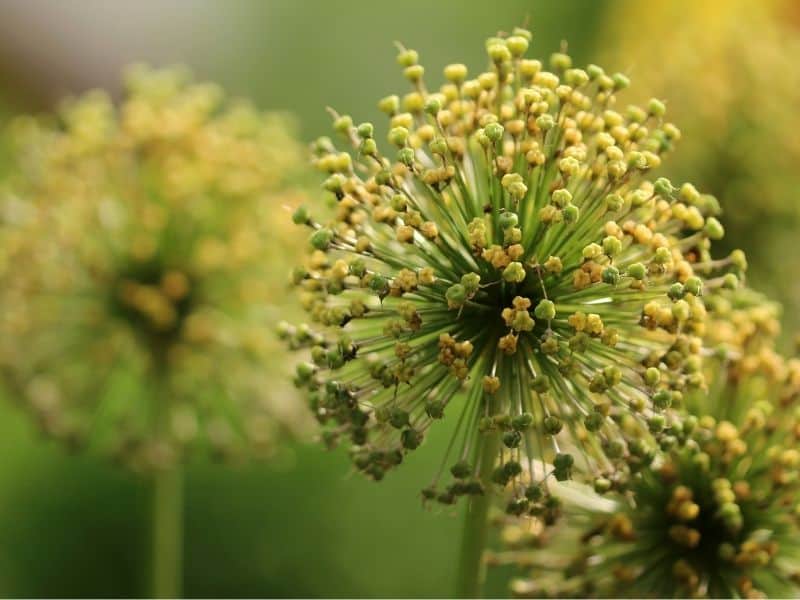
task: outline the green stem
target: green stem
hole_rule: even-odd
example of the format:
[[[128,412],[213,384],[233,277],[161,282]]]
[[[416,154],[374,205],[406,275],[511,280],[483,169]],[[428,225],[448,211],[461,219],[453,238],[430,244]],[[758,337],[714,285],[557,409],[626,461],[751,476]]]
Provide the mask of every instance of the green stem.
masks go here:
[[[181,467],[178,465],[155,471],[153,479],[152,534],[152,598],[180,598],[182,591],[183,512],[183,488]]]
[[[499,451],[499,435],[495,433],[487,433],[482,436],[476,448],[476,463],[479,467],[480,478],[484,488],[484,495],[472,496],[466,512],[462,538],[456,596],[460,598],[481,598],[485,574],[485,566],[483,555],[487,544],[489,525],[488,519],[491,502],[491,492],[492,486],[491,477]]]

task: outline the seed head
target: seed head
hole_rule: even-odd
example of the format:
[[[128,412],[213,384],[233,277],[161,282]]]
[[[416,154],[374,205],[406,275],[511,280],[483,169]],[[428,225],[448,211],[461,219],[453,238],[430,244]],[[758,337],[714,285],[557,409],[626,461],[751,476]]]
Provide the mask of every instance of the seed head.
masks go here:
[[[655,422],[662,414],[651,416],[651,426],[665,432],[659,441],[664,452],[653,469],[641,471],[623,497],[613,494],[614,482],[604,477],[595,480],[594,491],[608,496],[601,500],[576,489],[554,489],[553,494],[563,496],[562,512],[566,517],[552,529],[542,518],[509,513],[503,518],[505,550],[491,556],[491,563],[514,563],[523,567],[525,575],[512,583],[513,594],[533,598],[545,591],[559,596],[640,597],[652,594],[663,597],[797,597],[799,590],[794,557],[800,548],[800,515],[796,508],[800,454],[796,449],[800,428],[800,362],[775,354],[754,304],[732,309],[731,317],[751,332],[746,339],[730,341],[727,352],[720,352],[704,365],[710,377],[709,391],[689,391],[684,398],[685,408],[697,417],[686,417],[680,425]],[[660,374],[650,370],[645,374],[649,385],[658,385]],[[738,301],[744,304],[755,295],[738,293]],[[736,303],[737,298],[725,298],[724,302]]]
[[[688,369],[700,359],[705,312],[699,290],[720,288],[724,282],[719,268],[734,270],[730,264],[711,261],[710,241],[722,234],[713,223],[714,204],[687,205],[667,179],[648,180],[650,169],[659,166],[671,125],[663,120],[663,102],[625,113],[614,110],[614,92],[627,85],[626,77],[609,78],[596,69],[576,70],[565,52],[552,56],[552,72],[524,57],[526,32],[487,41],[488,70],[467,80],[467,69],[455,64],[445,69],[446,83],[433,93],[420,75],[411,85],[422,101],[390,118],[389,132],[404,126],[403,136],[390,133],[393,148],[359,152],[364,128],[334,124],[353,157],[352,166],[336,170],[337,185],[324,187],[339,206],[333,220],[320,216],[305,222],[314,239],[325,232],[298,282],[300,300],[314,324],[297,329],[313,333],[289,341],[317,355],[311,375],[298,373],[297,380],[333,439],[349,439],[356,467],[378,480],[444,416],[460,423],[439,473],[458,467],[459,481],[443,487],[438,474],[425,496],[449,504],[464,494],[484,493],[488,481],[505,485],[518,480],[521,456],[549,465],[530,486],[577,476],[602,477],[623,489],[632,473],[650,463],[666,433],[680,422],[670,400],[703,382]],[[491,439],[503,442],[495,472],[489,474],[475,462],[477,447]],[[324,167],[343,151],[327,138],[316,145],[316,164]],[[398,429],[381,416],[398,408],[409,416]],[[342,262],[360,267],[341,280],[333,270]],[[402,49],[398,62],[418,64],[418,54]],[[512,510],[523,510],[522,486],[517,485]],[[697,293],[669,294],[676,283]],[[657,382],[644,378],[650,368],[661,373]]]

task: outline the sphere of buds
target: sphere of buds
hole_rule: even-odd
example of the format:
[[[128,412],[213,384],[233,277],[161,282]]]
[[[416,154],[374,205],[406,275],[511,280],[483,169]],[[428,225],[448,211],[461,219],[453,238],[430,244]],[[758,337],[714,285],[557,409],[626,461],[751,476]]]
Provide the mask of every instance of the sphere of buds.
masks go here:
[[[20,118],[9,130],[16,166],[0,191],[0,304],[0,368],[5,381],[33,413],[46,432],[71,444],[92,443],[136,468],[165,466],[178,458],[185,447],[204,447],[226,456],[271,451],[280,432],[298,431],[308,418],[275,385],[267,366],[274,362],[273,325],[277,312],[274,291],[286,275],[274,267],[274,255],[293,244],[283,234],[280,203],[293,203],[286,176],[299,165],[301,152],[282,116],[261,113],[248,104],[229,101],[215,85],[193,82],[185,71],[133,67],[127,75],[125,99],[116,107],[105,93],[92,92],[65,104],[59,114],[49,119]]]
[[[721,354],[713,362],[710,391],[687,394],[686,407],[702,417],[685,419],[674,445],[654,469],[643,471],[631,486],[628,498],[605,504],[566,504],[562,510],[567,515],[552,533],[530,522],[510,521],[504,533],[507,549],[493,556],[493,562],[521,564],[529,576],[511,583],[516,596],[540,597],[543,589],[560,596],[631,597],[797,597],[800,592],[800,568],[796,560],[800,549],[800,510],[797,503],[800,486],[800,454],[796,448],[800,434],[800,362],[775,355],[752,369]]]
[[[695,183],[725,199],[724,221],[732,239],[744,244],[758,276],[751,282],[788,306],[800,306],[800,291],[794,286],[785,286],[785,273],[799,267],[794,245],[800,220],[800,205],[795,201],[800,179],[796,166],[800,160],[800,145],[795,132],[800,125],[800,116],[795,108],[800,102],[800,73],[792,57],[800,53],[800,32],[785,12],[797,2],[772,0],[754,3],[747,0],[711,0],[701,3],[679,0],[650,7],[633,0],[627,0],[609,18],[599,39],[604,40],[602,55],[607,64],[627,68],[637,62],[631,58],[645,54],[662,68],[636,70],[639,87],[666,99],[671,115],[688,134],[677,156],[665,166],[665,173],[677,178],[691,176]],[[796,311],[787,311],[785,318],[792,331],[800,325]],[[638,101],[643,98],[632,89],[626,99]]]
[[[458,425],[441,470],[423,496],[449,505],[460,496],[485,493],[487,484],[507,485],[520,479],[522,454],[550,465],[540,480],[528,484],[537,489],[548,478],[567,479],[575,472],[624,486],[630,472],[650,462],[663,434],[653,430],[651,420],[677,421],[670,404],[689,386],[703,383],[686,370],[699,359],[705,315],[702,290],[734,284],[742,271],[732,259],[711,260],[710,242],[723,236],[715,200],[686,183],[678,186],[663,178],[649,181],[648,174],[680,132],[664,119],[664,104],[654,99],[645,106],[614,109],[615,94],[628,80],[596,67],[574,68],[567,53],[553,54],[550,71],[539,61],[523,57],[531,32],[516,29],[512,36],[488,39],[489,69],[469,79],[465,65],[447,65],[444,84],[434,92],[427,86],[416,52],[402,48],[398,59],[412,88],[405,96],[390,96],[378,104],[388,114],[388,145],[379,143],[375,126],[333,113],[337,141],[322,137],[314,144],[316,166],[327,174],[323,187],[336,200],[335,218],[327,221],[299,211],[295,221],[308,228],[312,252],[305,266],[294,271],[301,298],[314,324],[281,327],[291,346],[311,349],[310,361],[299,366],[295,382],[305,390],[320,421],[329,425],[326,440],[349,439],[356,468],[379,480],[422,442],[434,423],[449,414]],[[707,274],[722,270],[730,273],[705,281]],[[517,485],[517,502],[525,503],[524,489]],[[654,369],[658,379],[644,379]],[[441,482],[445,469],[453,478]]]

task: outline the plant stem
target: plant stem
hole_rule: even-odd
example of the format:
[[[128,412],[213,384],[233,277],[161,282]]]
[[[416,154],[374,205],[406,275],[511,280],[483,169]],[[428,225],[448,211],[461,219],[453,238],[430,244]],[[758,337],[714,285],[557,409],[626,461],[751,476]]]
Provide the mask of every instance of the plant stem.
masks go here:
[[[485,574],[485,565],[483,558],[488,536],[488,520],[492,487],[491,476],[499,450],[499,435],[493,432],[483,435],[476,449],[476,462],[479,466],[480,478],[484,488],[484,494],[472,497],[466,511],[462,538],[456,596],[460,598],[477,598],[481,597]]]
[[[182,471],[180,465],[174,465],[165,469],[155,471],[153,478],[152,535],[152,598],[181,598],[182,578],[183,524],[183,494]]]

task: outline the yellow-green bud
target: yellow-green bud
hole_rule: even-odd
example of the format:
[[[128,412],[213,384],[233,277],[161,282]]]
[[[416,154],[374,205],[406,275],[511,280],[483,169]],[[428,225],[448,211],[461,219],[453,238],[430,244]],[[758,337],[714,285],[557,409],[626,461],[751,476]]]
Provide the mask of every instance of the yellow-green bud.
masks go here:
[[[408,67],[417,64],[418,60],[418,53],[414,50],[408,49],[404,49],[398,54],[397,59],[398,64],[403,67]]]
[[[661,378],[661,373],[658,368],[654,367],[648,367],[645,372],[644,379],[645,383],[650,387],[654,387],[660,382]]]
[[[467,297],[467,292],[464,286],[460,284],[454,284],[448,288],[445,294],[446,299],[450,308],[459,308],[465,304]]]
[[[746,256],[744,252],[740,249],[735,249],[730,253],[729,259],[733,265],[743,272],[747,270],[748,266]]]
[[[491,142],[496,143],[501,140],[503,136],[504,130],[503,126],[501,124],[494,122],[496,123],[490,123],[484,128],[484,132],[486,136]]]
[[[301,205],[295,210],[292,216],[292,219],[295,224],[306,224],[309,222],[310,218],[308,211],[305,206]]]
[[[470,297],[477,292],[479,288],[480,278],[479,274],[473,273],[467,273],[462,276],[460,281],[466,292]]]
[[[526,274],[523,265],[519,262],[513,261],[503,270],[502,276],[505,281],[515,283],[520,283],[525,280]]]
[[[606,255],[613,258],[619,254],[622,250],[622,243],[617,237],[613,236],[608,236],[603,239],[603,249]]]
[[[322,228],[315,231],[310,238],[310,242],[313,247],[319,250],[323,250],[327,249],[333,239],[334,235],[330,229]]]
[[[512,56],[517,57],[522,56],[527,50],[529,45],[529,41],[526,37],[513,35],[506,40],[506,45]]]
[[[506,44],[500,42],[491,44],[487,49],[487,52],[491,60],[496,63],[508,62],[511,59],[512,55]]]
[[[553,191],[551,195],[551,203],[555,206],[559,208],[564,208],[567,204],[571,202],[573,196],[568,190],[564,188],[560,188]]]
[[[629,87],[630,83],[630,79],[625,75],[621,73],[615,73],[612,77],[614,84],[614,89],[619,90]]]
[[[641,281],[645,279],[647,272],[645,265],[641,263],[634,263],[629,265],[627,269],[627,275],[631,277],[636,280]]]
[[[666,111],[666,107],[664,103],[658,99],[652,98],[648,103],[648,111],[650,115],[657,117],[662,117]]]
[[[504,211],[498,215],[498,224],[500,225],[501,229],[505,230],[514,227],[518,224],[518,215],[511,211]]]
[[[400,102],[398,95],[390,95],[385,97],[379,101],[378,106],[379,110],[389,115],[394,115],[398,111]]]
[[[570,56],[564,53],[559,52],[557,53],[553,53],[550,57],[550,64],[553,69],[560,71],[564,71],[572,66],[572,60]]]
[[[621,195],[614,193],[615,194],[610,194],[605,197],[606,208],[611,212],[615,212],[620,210],[624,204],[624,200]]]
[[[405,146],[408,140],[409,132],[405,127],[395,127],[390,130],[389,135],[389,139],[391,143],[399,147]]]
[[[416,64],[416,65],[409,66],[404,69],[403,73],[406,78],[413,83],[417,82],[423,78],[424,74],[424,66]]]
[[[373,124],[368,122],[364,122],[359,125],[357,129],[357,133],[360,138],[364,139],[368,139],[373,137],[374,133],[374,128]]]
[[[463,64],[448,64],[444,69],[444,75],[447,80],[453,83],[461,83],[466,79],[468,72],[467,67]]]
[[[564,222],[568,224],[576,223],[580,215],[580,209],[576,205],[569,203],[562,211]]]
[[[556,317],[556,309],[555,305],[551,300],[543,299],[537,305],[534,311],[534,315],[537,319],[550,321]]]
[[[709,238],[713,240],[721,240],[724,236],[724,229],[722,225],[716,218],[712,217],[708,217],[705,224],[704,231]]]

